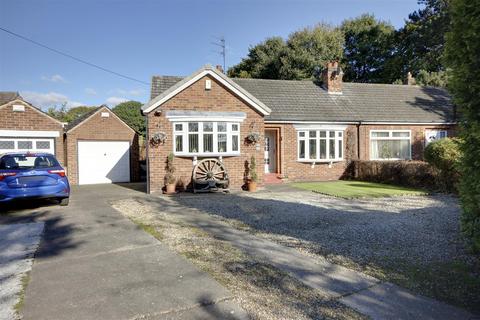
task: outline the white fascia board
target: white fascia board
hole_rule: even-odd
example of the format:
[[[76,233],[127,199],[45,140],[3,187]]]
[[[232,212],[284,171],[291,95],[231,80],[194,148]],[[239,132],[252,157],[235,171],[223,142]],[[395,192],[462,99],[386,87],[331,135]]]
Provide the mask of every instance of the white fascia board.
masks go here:
[[[361,121],[360,124],[365,125],[455,125],[458,123],[456,122],[393,122],[377,121],[379,122],[373,121]]]
[[[305,130],[331,130],[344,131],[348,126],[349,125],[331,124],[293,124],[294,128],[298,131]]]
[[[358,120],[354,122],[353,121],[349,122],[341,121],[294,121],[288,120],[284,121],[268,120],[263,121],[267,124],[294,124],[292,125],[301,124],[314,124],[318,125],[333,124],[333,125],[340,124],[346,124],[344,125],[353,124],[359,124]]]
[[[199,73],[191,79],[168,94],[144,110],[142,111],[146,114],[152,111],[176,95],[196,82],[200,79],[207,75],[211,76],[220,82],[228,88],[246,102],[253,107],[262,114],[266,115],[270,114],[270,110],[268,110],[263,107],[243,93],[227,81],[212,71],[207,69]]]
[[[58,131],[34,131],[14,130],[0,130],[0,137],[51,137],[53,138],[60,137],[60,132]]]

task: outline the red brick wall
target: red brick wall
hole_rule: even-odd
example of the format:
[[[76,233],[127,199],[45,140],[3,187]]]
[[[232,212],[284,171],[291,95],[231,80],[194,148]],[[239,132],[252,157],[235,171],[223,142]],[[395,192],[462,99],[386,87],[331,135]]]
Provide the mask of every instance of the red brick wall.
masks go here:
[[[153,111],[148,114],[148,131],[150,136],[156,132],[166,132],[168,137],[165,144],[157,146],[149,145],[148,155],[149,167],[149,189],[151,193],[161,192],[164,185],[165,163],[168,154],[173,151],[173,130],[172,123],[165,116],[165,111],[171,110],[194,111],[239,112],[245,112],[247,116],[240,126],[240,156],[223,157],[223,161],[229,174],[232,190],[239,190],[244,183],[245,161],[250,161],[250,156],[255,155],[257,162],[258,182],[262,185],[263,177],[263,162],[264,144],[263,139],[258,146],[243,143],[247,134],[254,131],[263,134],[264,130],[263,116],[253,109],[211,76],[205,76],[166,102],[158,110],[162,110],[160,114]],[[188,186],[191,182],[191,177],[193,168],[192,157],[175,157],[174,164],[176,170],[175,174],[179,185]],[[205,81],[208,77],[212,82],[211,90],[205,90]]]
[[[345,161],[331,163],[316,163],[313,167],[311,163],[305,163],[297,161],[297,134],[296,130],[292,124],[267,124],[265,128],[278,128],[281,136],[280,148],[277,148],[277,152],[280,152],[280,165],[279,167],[281,175],[287,177],[291,181],[337,180],[342,176],[349,160],[357,157],[357,125],[349,125],[344,134],[344,148],[343,152]],[[391,126],[379,125],[362,125],[360,128],[360,160],[369,160],[370,154],[370,140],[369,138],[370,130],[411,130],[412,144],[412,159],[419,160],[423,159],[423,152],[425,144],[425,130],[432,129],[448,130],[448,136],[453,137],[456,133],[455,128],[451,126],[435,126],[415,125],[401,126],[395,125]]]
[[[61,164],[65,165],[64,156],[63,127],[61,123],[56,121],[28,104],[19,100],[8,103],[7,105],[0,107],[0,130],[14,130],[37,131],[59,131],[59,137],[55,139],[55,151],[56,157]],[[25,112],[12,112],[12,104],[21,104],[25,106]]]
[[[426,125],[362,125],[360,128],[360,160],[370,160],[370,130],[411,130],[412,159],[415,160],[423,160],[423,153],[425,146],[425,130],[431,129],[442,130],[447,130],[447,136],[452,137],[456,135],[456,131],[454,127],[450,126]]]
[[[102,108],[101,110],[67,133],[66,143],[67,165],[67,172],[69,180],[71,184],[78,184],[78,162],[77,152],[78,140],[121,141],[130,141],[131,145],[130,154],[130,167],[131,181],[139,181],[139,166],[138,159],[139,155],[138,138],[138,134],[128,127],[121,121],[107,108]],[[101,117],[101,112],[110,112],[110,117]]]
[[[292,124],[268,124],[267,127],[279,127],[281,136],[280,148],[276,150],[281,153],[280,158],[280,171],[281,175],[287,177],[290,181],[337,180],[343,175],[346,167],[346,161],[334,162],[332,164],[319,162],[314,165],[309,162],[301,162],[297,161],[297,132]],[[343,153],[345,158],[349,154],[356,152],[356,145],[350,146],[346,140],[356,142],[356,126],[348,126],[344,134]]]

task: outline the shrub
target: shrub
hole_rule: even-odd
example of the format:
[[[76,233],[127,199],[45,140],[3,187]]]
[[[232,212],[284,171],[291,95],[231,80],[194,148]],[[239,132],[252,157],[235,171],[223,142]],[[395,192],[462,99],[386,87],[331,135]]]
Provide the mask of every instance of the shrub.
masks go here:
[[[174,184],[176,181],[176,179],[174,175],[175,169],[175,168],[173,163],[174,157],[173,153],[170,153],[167,158],[165,170],[166,170],[166,173],[164,178],[165,182],[165,184]]]
[[[456,191],[459,178],[459,172],[458,170],[461,153],[460,148],[460,141],[457,139],[444,138],[430,143],[425,149],[424,157],[427,162],[439,170],[441,174],[439,183],[443,184],[442,189],[449,192]]]
[[[426,189],[439,191],[438,181],[439,171],[427,163],[422,161],[365,161],[357,160],[351,162],[345,176],[343,178],[382,183],[393,184],[409,187]]]
[[[252,156],[251,159],[249,168],[250,174],[250,180],[254,182],[256,182],[258,179],[256,167],[256,160],[254,156]]]

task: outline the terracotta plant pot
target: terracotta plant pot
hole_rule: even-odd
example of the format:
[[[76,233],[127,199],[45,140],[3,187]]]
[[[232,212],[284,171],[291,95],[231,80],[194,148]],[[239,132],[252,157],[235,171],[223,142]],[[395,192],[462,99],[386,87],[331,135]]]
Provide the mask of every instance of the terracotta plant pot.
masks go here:
[[[257,182],[251,181],[249,181],[248,184],[248,191],[251,192],[256,192],[257,188]]]
[[[166,194],[174,194],[176,190],[176,184],[167,184],[166,187]]]

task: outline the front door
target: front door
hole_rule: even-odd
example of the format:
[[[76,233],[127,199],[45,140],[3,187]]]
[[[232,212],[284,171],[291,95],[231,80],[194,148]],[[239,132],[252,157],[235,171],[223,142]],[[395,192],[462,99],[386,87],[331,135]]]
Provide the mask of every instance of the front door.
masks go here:
[[[268,130],[270,131],[265,131],[265,154],[264,158],[265,164],[265,173],[275,173],[276,171],[276,140],[275,131],[272,131]]]

